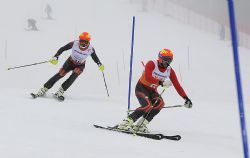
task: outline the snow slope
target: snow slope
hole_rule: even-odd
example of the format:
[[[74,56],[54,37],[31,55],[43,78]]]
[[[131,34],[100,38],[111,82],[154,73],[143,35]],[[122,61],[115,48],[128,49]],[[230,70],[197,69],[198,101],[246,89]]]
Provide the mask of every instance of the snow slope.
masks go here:
[[[218,40],[215,36],[198,31],[171,18],[152,12],[141,12],[139,6],[131,4],[129,0],[94,0],[48,1],[52,5],[54,20],[44,20],[43,9],[47,1],[41,0],[34,1],[30,0],[17,1],[10,0],[2,5],[0,9],[1,25],[0,50],[0,74],[0,157],[11,158],[56,158],[105,157],[110,158],[141,157],[174,158],[187,157],[218,158],[222,157],[233,158],[243,157],[240,131],[237,99],[231,46],[229,41],[223,42]],[[188,95],[192,100],[194,105],[192,109],[179,108],[165,109],[152,121],[149,127],[152,132],[159,132],[167,134],[182,134],[182,140],[178,142],[170,141],[156,141],[92,128],[92,124],[113,125],[118,123],[126,116],[127,104],[128,83],[132,20],[132,15],[136,15],[135,41],[133,69],[131,109],[138,107],[138,103],[134,94],[134,87],[143,70],[142,62],[157,58],[158,51],[165,47],[171,48],[174,52],[174,59],[173,66],[183,87]],[[62,54],[58,65],[45,64],[7,71],[7,67],[29,64],[49,59],[63,45],[76,38],[83,31],[89,31],[92,36],[92,43],[100,59],[105,66],[105,76],[111,97],[107,97],[101,73],[90,57],[87,61],[86,69],[65,94],[66,100],[58,103],[51,95],[69,75],[62,79],[51,89],[46,98],[31,99],[29,92],[35,92],[53,75],[57,72],[70,53],[70,50]],[[240,47],[241,74],[243,86],[246,116],[246,120],[250,120],[250,98],[250,87],[249,50]],[[163,96],[167,105],[182,104],[183,101],[172,86]],[[31,17],[37,19],[39,32],[25,31],[26,25],[26,19]]]

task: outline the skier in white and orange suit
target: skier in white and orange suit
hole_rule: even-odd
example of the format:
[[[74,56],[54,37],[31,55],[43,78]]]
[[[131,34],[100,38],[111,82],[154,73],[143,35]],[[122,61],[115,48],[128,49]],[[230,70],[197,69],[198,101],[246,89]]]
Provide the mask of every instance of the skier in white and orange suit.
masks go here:
[[[42,96],[44,96],[47,91],[60,79],[64,77],[69,71],[72,71],[72,73],[66,81],[62,83],[61,87],[58,90],[55,94],[57,97],[62,98],[64,99],[63,95],[66,90],[71,86],[76,79],[83,71],[84,70],[87,57],[91,56],[94,61],[98,66],[101,71],[103,71],[104,67],[97,56],[93,47],[90,43],[91,37],[89,33],[88,32],[84,32],[79,35],[79,40],[76,40],[71,42],[60,48],[54,56],[48,61],[51,63],[55,65],[58,63],[58,59],[61,54],[65,51],[71,49],[72,49],[71,55],[69,57],[65,62],[59,72],[57,73],[46,82],[43,87],[39,90],[37,94],[31,94],[34,98]]]

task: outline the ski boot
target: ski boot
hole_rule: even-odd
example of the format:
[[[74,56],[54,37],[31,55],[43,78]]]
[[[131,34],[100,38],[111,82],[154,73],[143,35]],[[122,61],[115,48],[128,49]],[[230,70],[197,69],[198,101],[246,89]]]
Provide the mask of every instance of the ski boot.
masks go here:
[[[34,98],[40,97],[45,95],[48,90],[48,88],[44,87],[42,87],[38,92],[37,94],[33,93],[31,93],[31,96]]]
[[[143,118],[141,118],[137,123],[137,124],[133,126],[133,130],[136,132],[145,133],[149,133],[149,131],[147,127],[147,126],[149,123],[149,121],[147,119]]]
[[[65,100],[64,99],[64,95],[63,97],[64,91],[64,90],[61,86],[56,93],[53,95],[61,101]]]
[[[133,132],[133,125],[134,121],[130,118],[127,118],[123,120],[121,124],[118,125],[117,129],[127,131]]]

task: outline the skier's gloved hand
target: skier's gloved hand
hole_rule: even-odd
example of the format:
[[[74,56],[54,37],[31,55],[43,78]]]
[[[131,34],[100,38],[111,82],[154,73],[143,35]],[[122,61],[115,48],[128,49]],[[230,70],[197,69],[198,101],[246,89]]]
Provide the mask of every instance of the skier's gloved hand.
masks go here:
[[[192,108],[192,101],[186,96],[182,98],[186,99],[185,100],[184,107],[188,108]]]
[[[99,67],[99,69],[100,71],[104,71],[104,65],[100,64]]]
[[[58,57],[52,57],[49,61],[51,64],[56,65],[58,62]]]
[[[160,85],[165,88],[170,88],[168,87],[172,86],[172,82],[168,80],[164,81],[159,81],[159,85]]]

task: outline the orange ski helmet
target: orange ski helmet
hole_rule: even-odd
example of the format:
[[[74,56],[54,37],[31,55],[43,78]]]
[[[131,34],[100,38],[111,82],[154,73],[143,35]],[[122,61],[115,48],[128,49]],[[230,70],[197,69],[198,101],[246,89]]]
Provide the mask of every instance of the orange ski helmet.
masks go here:
[[[165,67],[167,67],[169,64],[170,66],[170,64],[173,60],[173,54],[171,50],[169,49],[168,49],[165,48],[161,50],[158,55],[158,60],[161,65]]]
[[[90,34],[88,32],[84,32],[79,35],[79,40],[84,40],[90,42],[91,38]]]
[[[88,48],[91,38],[90,34],[88,32],[84,32],[80,34],[79,37],[79,45],[80,49],[84,49]]]

